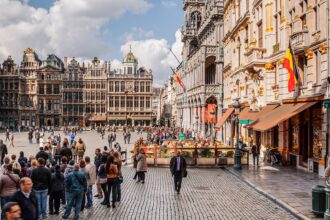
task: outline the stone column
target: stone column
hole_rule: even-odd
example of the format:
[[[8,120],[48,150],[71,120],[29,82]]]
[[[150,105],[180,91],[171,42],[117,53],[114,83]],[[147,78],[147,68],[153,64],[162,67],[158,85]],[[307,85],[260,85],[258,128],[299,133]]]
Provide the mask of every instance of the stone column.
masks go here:
[[[202,127],[201,136],[204,137],[205,137],[205,120],[206,122],[205,113],[205,105],[202,105]]]

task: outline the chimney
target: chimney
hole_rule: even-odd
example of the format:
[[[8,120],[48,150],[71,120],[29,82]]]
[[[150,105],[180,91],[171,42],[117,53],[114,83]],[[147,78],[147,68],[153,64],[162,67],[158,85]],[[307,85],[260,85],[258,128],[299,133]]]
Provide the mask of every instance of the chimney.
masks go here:
[[[67,57],[64,57],[64,67],[67,68]]]
[[[109,61],[108,66],[109,73],[111,70],[111,61]]]

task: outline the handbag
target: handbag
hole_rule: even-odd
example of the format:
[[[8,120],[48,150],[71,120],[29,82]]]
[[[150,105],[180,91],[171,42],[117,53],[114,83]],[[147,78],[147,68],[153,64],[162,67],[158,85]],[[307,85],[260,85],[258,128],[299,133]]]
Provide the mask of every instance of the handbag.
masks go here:
[[[107,183],[107,178],[99,178],[99,182],[100,184],[104,184]]]
[[[187,170],[185,170],[183,174],[183,177],[186,178],[188,174]]]

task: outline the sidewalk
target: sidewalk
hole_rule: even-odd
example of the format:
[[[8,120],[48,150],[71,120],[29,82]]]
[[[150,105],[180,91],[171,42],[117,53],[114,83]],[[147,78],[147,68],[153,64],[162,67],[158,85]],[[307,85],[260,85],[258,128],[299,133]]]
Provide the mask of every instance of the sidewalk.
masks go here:
[[[324,185],[324,178],[318,176],[317,174],[304,172],[293,167],[274,166],[276,167],[266,166],[262,166],[257,168],[250,165],[249,167],[243,166],[242,170],[238,171],[231,167],[227,168],[228,171],[244,180],[247,183],[263,194],[300,216],[310,219],[318,219],[312,212],[312,195],[311,190],[316,185]]]

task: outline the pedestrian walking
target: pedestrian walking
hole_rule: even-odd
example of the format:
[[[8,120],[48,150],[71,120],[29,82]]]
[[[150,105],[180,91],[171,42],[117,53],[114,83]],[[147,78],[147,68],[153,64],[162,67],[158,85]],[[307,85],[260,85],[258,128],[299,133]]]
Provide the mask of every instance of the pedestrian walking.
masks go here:
[[[20,186],[20,190],[16,191],[12,197],[11,196],[11,201],[18,203],[21,209],[21,218],[24,220],[38,220],[38,216],[37,199],[35,193],[32,189],[32,181],[29,177],[24,177],[20,180],[19,184]]]
[[[65,178],[65,186],[67,194],[68,199],[68,204],[67,204],[65,212],[63,216],[63,219],[68,219],[69,216],[71,212],[71,210],[74,206],[74,220],[78,220],[79,218],[79,213],[81,209],[81,205],[84,193],[86,192],[87,188],[87,181],[84,173],[80,172],[79,169],[79,165],[75,164],[77,165],[74,165],[74,170],[68,174]]]
[[[1,219],[12,220],[22,220],[21,215],[21,209],[18,203],[14,202],[7,202],[2,209],[2,213],[3,212],[5,217]]]
[[[107,179],[108,189],[107,193],[108,195],[106,203],[107,203],[107,207],[110,207],[110,195],[112,192],[112,208],[115,208],[116,198],[116,186],[118,171],[117,165],[115,163],[114,158],[113,156],[109,156],[107,159],[107,162],[105,167],[107,175]]]
[[[28,135],[29,143],[32,144],[33,135],[33,131],[31,130],[29,130]]]
[[[31,179],[33,183],[33,188],[35,191],[37,199],[38,205],[38,218],[41,219],[46,219],[47,217],[47,197],[51,184],[51,174],[49,170],[45,167],[45,162],[44,158],[40,157],[38,160],[39,165],[38,168],[32,170],[32,172]]]
[[[2,139],[0,139],[0,154],[1,164],[3,164],[3,161],[5,157],[8,153],[7,146],[4,144]]]
[[[77,162],[77,154],[76,145],[76,141],[73,141],[72,145],[71,146],[71,150],[72,156],[74,161]]]
[[[109,133],[108,136],[108,145],[110,149],[112,147],[113,137],[112,133]]]
[[[86,165],[85,169],[87,174],[87,185],[88,183],[86,196],[87,198],[87,203],[86,208],[88,208],[92,207],[93,203],[93,197],[92,188],[96,181],[96,169],[95,165],[90,163],[90,157],[86,156],[85,159]]]
[[[57,215],[59,214],[60,202],[62,195],[64,192],[64,176],[60,169],[60,167],[59,165],[55,165],[55,174],[54,172],[51,176],[51,183],[49,197],[49,214],[52,215]]]
[[[131,134],[128,128],[127,131],[126,136],[127,144],[131,144],[130,143]]]
[[[70,145],[72,145],[72,144],[75,139],[75,137],[74,132],[71,132],[70,139]]]
[[[11,134],[9,140],[9,147],[14,147],[14,134]]]
[[[101,149],[99,148],[98,147],[95,151],[94,163],[96,170],[96,182],[97,194],[93,197],[96,197],[100,199],[102,199],[103,195],[101,186],[100,181],[100,179],[98,173],[99,168],[102,163],[102,158]]]
[[[41,136],[39,131],[38,129],[35,133],[35,138],[38,145],[40,142],[40,136]]]
[[[251,151],[253,158],[253,166],[259,166],[259,162],[260,150],[260,145],[256,144],[253,144],[251,150]]]
[[[145,182],[145,174],[147,171],[147,167],[146,156],[144,150],[141,148],[138,155],[136,159],[137,161],[137,167],[138,179],[137,183],[138,182],[142,181],[141,182],[143,185]]]
[[[36,155],[36,159],[38,160],[39,158],[43,158],[45,162],[48,160],[48,156],[49,156],[47,152],[46,153],[43,147],[41,147],[40,146],[39,151]]]
[[[8,128],[7,127],[5,134],[5,138],[6,136],[5,142],[9,141],[10,136],[10,132]]]
[[[12,195],[18,190],[19,186],[20,177],[16,174],[13,173],[13,168],[12,164],[10,164],[6,167],[4,175],[1,175],[0,178],[0,199],[2,211],[7,202],[9,202]],[[5,214],[3,211],[1,214],[1,219],[5,219]]]
[[[66,157],[69,162],[72,158],[72,152],[68,147],[68,142],[64,141],[60,152],[61,158]]]
[[[62,159],[61,152],[61,144],[59,143],[58,142],[54,151],[54,159],[56,163],[56,164],[60,165],[61,163],[61,157]]]
[[[176,156],[171,158],[170,165],[170,167],[171,173],[174,178],[174,182],[175,190],[179,194],[181,189],[182,179],[182,178],[187,176],[186,163],[185,159],[182,157],[180,151],[178,151]]]
[[[82,159],[84,156],[84,154],[86,150],[86,146],[84,142],[83,142],[81,138],[79,138],[77,143],[76,145],[76,149],[78,156],[79,159]]]

